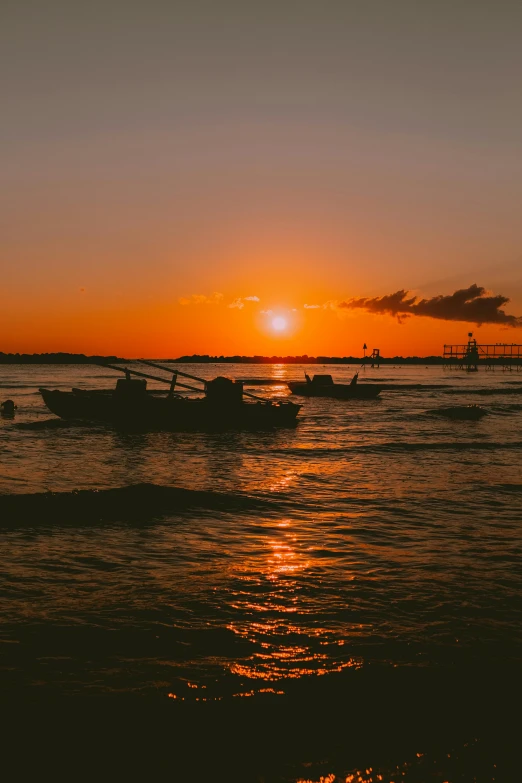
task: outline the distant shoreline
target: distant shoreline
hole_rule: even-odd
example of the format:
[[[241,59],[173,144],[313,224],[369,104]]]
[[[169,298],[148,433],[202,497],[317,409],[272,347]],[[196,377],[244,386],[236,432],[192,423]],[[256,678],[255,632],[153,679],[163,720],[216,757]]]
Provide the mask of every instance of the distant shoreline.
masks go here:
[[[197,363],[209,364],[326,364],[371,365],[373,360],[369,357],[364,358],[351,356],[340,357],[334,356],[320,356],[312,357],[307,355],[299,356],[233,356],[188,355],[175,358],[155,358],[156,361],[174,363],[193,364]],[[76,364],[99,365],[113,363],[135,362],[140,360],[114,356],[105,356],[64,353],[22,354],[4,353],[0,352],[0,365],[27,364],[44,364],[59,365]],[[410,357],[395,356],[393,357],[380,357],[378,364],[423,364],[440,365],[445,362],[442,356]]]
[[[134,360],[112,356],[87,356],[83,354],[57,353],[31,354],[6,353],[0,352],[0,364],[101,364],[117,362],[130,362]]]

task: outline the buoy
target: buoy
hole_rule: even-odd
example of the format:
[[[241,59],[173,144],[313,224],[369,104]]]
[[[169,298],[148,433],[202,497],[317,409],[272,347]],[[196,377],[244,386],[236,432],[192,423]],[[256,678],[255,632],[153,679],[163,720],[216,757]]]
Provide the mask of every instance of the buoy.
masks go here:
[[[2,414],[7,416],[14,415],[17,406],[15,404],[13,400],[9,399],[1,403]]]

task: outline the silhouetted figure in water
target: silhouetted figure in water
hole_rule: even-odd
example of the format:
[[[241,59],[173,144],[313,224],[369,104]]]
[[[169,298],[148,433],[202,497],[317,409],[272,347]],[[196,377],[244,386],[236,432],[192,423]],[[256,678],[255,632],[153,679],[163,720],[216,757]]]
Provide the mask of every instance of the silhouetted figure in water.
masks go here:
[[[305,371],[305,377],[307,384],[310,384],[312,382],[310,377]]]
[[[13,400],[8,399],[1,404],[1,410],[2,416],[10,417],[14,416],[15,410],[16,410],[16,406]]]
[[[354,386],[357,384],[358,378],[358,372],[356,372],[352,379],[350,383],[350,386]]]

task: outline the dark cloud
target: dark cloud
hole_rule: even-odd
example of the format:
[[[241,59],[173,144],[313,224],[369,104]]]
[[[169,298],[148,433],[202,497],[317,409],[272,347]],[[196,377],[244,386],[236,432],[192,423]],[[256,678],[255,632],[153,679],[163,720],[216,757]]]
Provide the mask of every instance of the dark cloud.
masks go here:
[[[338,303],[340,308],[349,309],[362,309],[375,314],[389,314],[397,317],[400,323],[410,316],[421,316],[450,321],[462,321],[477,324],[498,324],[509,327],[522,327],[522,317],[506,314],[502,307],[509,302],[509,298],[499,295],[489,295],[485,288],[474,284],[465,289],[459,289],[452,294],[435,296],[429,299],[420,299],[403,289],[392,294],[373,298],[355,298]]]

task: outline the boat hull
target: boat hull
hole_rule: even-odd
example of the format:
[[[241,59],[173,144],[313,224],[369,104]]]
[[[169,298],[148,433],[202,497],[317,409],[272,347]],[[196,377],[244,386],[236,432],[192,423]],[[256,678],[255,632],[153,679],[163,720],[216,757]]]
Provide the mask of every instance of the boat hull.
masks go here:
[[[289,382],[288,385],[293,394],[310,397],[325,397],[341,399],[374,399],[380,394],[381,388],[375,385],[366,384],[346,385],[341,384],[321,385],[303,382]]]
[[[43,400],[50,411],[64,420],[103,423],[125,430],[163,430],[174,431],[244,429],[266,429],[295,426],[300,406],[292,402],[270,403],[260,402],[256,403],[244,402],[232,405],[217,405],[204,398],[191,399],[182,397],[159,397],[148,393],[137,399],[118,399],[114,394],[91,392],[65,392],[56,390],[40,389]]]

